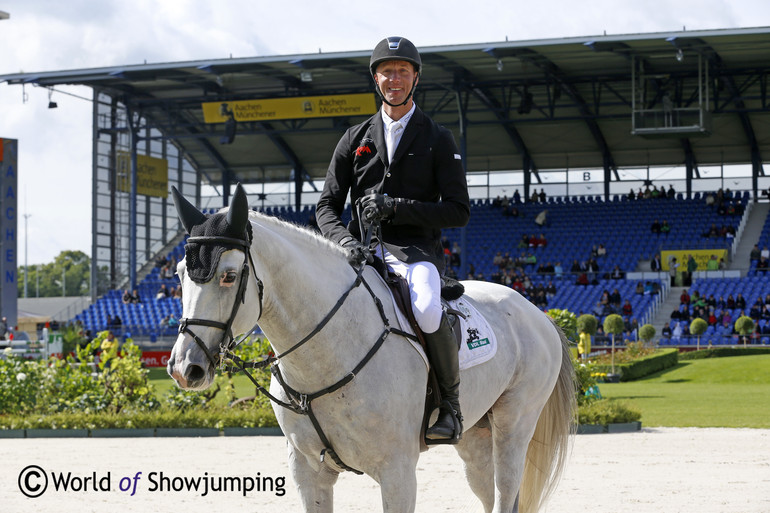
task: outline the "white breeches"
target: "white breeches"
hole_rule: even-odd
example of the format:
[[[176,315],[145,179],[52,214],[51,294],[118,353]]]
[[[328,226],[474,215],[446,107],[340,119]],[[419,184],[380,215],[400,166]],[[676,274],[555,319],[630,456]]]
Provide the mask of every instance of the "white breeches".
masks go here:
[[[416,321],[424,333],[433,333],[439,329],[442,313],[440,293],[441,289],[441,281],[439,273],[435,265],[429,262],[417,262],[409,264],[400,261],[385,249],[385,262],[390,270],[405,278],[408,282]]]

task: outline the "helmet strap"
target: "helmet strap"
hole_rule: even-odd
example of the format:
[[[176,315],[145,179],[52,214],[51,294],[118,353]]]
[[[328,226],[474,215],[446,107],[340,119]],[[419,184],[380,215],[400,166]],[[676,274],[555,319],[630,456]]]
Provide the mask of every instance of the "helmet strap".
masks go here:
[[[381,100],[388,105],[392,107],[399,107],[407,104],[412,97],[415,89],[417,81],[419,77],[419,74],[415,74],[412,87],[409,93],[405,99],[401,104],[395,104],[391,103],[385,99],[385,97],[381,91],[378,83],[375,80],[375,88]]]

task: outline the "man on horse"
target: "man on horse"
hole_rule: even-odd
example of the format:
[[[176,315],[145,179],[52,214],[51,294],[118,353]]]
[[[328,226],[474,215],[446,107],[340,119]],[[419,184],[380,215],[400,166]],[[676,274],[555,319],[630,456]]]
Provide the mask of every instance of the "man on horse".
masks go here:
[[[365,122],[348,129],[337,145],[328,170],[316,214],[318,225],[325,236],[340,244],[347,250],[349,262],[355,267],[371,261],[375,243],[382,242],[385,263],[390,270],[404,277],[408,282],[416,320],[425,337],[429,357],[436,372],[443,403],[437,422],[426,432],[426,438],[456,443],[460,438],[462,429],[459,402],[458,348],[440,301],[441,274],[445,266],[441,242],[441,228],[466,226],[469,218],[470,205],[466,179],[460,153],[450,131],[437,124],[419,109],[412,98],[420,77],[421,57],[415,46],[404,37],[389,37],[377,44],[370,58],[370,71],[382,104],[381,110]],[[366,223],[381,222],[380,240],[368,247],[364,245],[359,221],[360,217]],[[348,193],[354,206],[352,219],[346,228],[341,219]]]

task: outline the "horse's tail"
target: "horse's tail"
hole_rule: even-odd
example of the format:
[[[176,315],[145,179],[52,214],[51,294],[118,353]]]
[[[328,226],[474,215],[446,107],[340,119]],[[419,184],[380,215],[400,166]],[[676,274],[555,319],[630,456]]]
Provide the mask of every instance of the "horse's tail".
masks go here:
[[[576,412],[576,399],[575,374],[568,340],[559,327],[554,324],[560,338],[562,354],[560,371],[553,390],[541,413],[527,451],[527,458],[519,494],[521,513],[533,513],[538,512],[549,496],[555,489],[566,462],[570,447],[570,436],[573,432]]]

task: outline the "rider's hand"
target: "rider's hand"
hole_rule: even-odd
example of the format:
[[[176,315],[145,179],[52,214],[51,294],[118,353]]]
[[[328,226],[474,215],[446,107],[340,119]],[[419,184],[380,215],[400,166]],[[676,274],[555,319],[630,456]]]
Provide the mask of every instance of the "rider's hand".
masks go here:
[[[373,263],[374,259],[370,251],[361,242],[354,238],[349,237],[340,242],[342,246],[346,251],[346,256],[350,265],[354,267],[360,267],[364,262]]]
[[[396,203],[396,199],[379,193],[372,193],[360,199],[360,207],[362,214],[364,220],[371,222],[392,219],[395,214]]]

